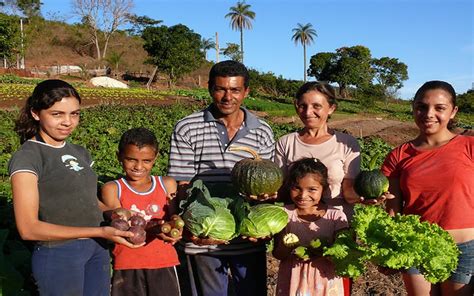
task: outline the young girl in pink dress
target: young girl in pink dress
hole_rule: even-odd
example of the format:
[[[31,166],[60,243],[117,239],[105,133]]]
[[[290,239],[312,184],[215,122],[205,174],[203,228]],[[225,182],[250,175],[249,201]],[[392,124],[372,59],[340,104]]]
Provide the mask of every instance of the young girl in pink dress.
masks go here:
[[[321,241],[330,243],[334,241],[336,232],[349,226],[343,211],[331,206],[326,205],[321,199],[323,192],[328,189],[327,168],[320,160],[312,158],[304,158],[292,163],[286,181],[290,189],[290,196],[293,203],[284,207],[289,215],[289,222],[285,229],[275,237],[275,246],[272,254],[280,261],[276,295],[280,296],[289,295],[293,296],[344,295],[343,279],[335,275],[335,269],[333,263],[323,256],[314,256],[305,262],[292,253],[293,247],[284,246],[283,239],[285,234],[292,233],[298,236],[299,240],[298,245],[308,246],[310,241],[317,238]]]

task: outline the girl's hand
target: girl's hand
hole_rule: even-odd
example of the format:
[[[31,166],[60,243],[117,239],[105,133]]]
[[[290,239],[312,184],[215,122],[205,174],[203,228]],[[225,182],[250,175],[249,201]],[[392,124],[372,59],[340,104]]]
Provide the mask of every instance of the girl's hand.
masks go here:
[[[251,195],[247,196],[247,199],[255,201],[272,201],[276,200],[278,196],[278,192],[274,192],[274,193],[270,195],[268,194],[261,194],[257,196],[258,195]]]
[[[146,244],[144,243],[137,245],[133,244],[126,239],[126,238],[135,236],[132,232],[128,231],[122,231],[115,228],[108,226],[104,226],[106,227],[102,227],[103,234],[102,238],[103,237],[107,239],[116,243],[124,245],[130,248],[137,248],[141,247]]]

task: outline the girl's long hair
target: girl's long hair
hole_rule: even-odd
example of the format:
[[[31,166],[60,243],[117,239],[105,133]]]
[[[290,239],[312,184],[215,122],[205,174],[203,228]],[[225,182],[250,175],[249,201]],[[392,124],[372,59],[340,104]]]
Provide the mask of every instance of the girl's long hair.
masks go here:
[[[34,111],[39,113],[42,110],[48,109],[55,103],[66,97],[75,97],[80,103],[81,99],[78,93],[73,86],[66,82],[61,80],[52,79],[40,82],[35,88],[31,96],[27,100],[24,107],[21,110],[19,116],[16,120],[14,130],[20,137],[20,143],[23,143],[39,132],[39,122],[33,118],[31,112]]]

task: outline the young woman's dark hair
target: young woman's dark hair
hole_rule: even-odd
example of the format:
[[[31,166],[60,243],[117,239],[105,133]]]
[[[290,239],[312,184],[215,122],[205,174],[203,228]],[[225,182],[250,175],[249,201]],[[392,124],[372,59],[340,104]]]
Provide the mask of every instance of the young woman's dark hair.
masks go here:
[[[287,178],[287,183],[290,187],[298,183],[299,180],[308,174],[314,174],[319,176],[319,181],[325,190],[329,187],[328,180],[328,172],[327,168],[319,159],[313,158],[302,158],[292,163],[292,165],[290,166]]]
[[[313,91],[317,91],[321,93],[326,97],[327,101],[330,106],[337,106],[336,93],[333,87],[327,83],[325,82],[307,82],[301,86],[298,90],[295,97],[296,102],[300,101],[303,95],[308,92]]]
[[[73,86],[66,82],[61,80],[52,79],[40,82],[35,88],[31,96],[27,100],[24,106],[20,112],[19,116],[15,123],[14,131],[20,136],[20,143],[23,143],[34,136],[39,131],[39,122],[32,117],[31,111],[35,111],[38,112],[49,108],[57,102],[66,97],[75,97],[80,103],[81,99],[78,93]]]
[[[211,91],[215,85],[215,81],[216,77],[234,77],[239,76],[244,78],[244,85],[247,89],[249,85],[249,74],[247,68],[241,63],[236,61],[228,60],[226,61],[220,62],[214,65],[211,69],[209,73],[208,89]]]
[[[158,142],[154,133],[148,129],[141,127],[138,128],[134,128],[130,129],[123,133],[119,142],[118,149],[119,155],[125,151],[125,147],[130,144],[141,148],[145,146],[151,146],[157,154],[159,149]]]
[[[455,90],[452,85],[445,81],[433,80],[434,81],[429,81],[424,83],[417,91],[413,99],[412,104],[413,104],[418,100],[423,98],[428,91],[433,90],[439,89],[444,91],[450,94],[451,100],[451,101],[453,108],[457,106],[456,103],[456,94]],[[447,127],[451,130],[455,127],[455,122],[454,120],[450,120]]]

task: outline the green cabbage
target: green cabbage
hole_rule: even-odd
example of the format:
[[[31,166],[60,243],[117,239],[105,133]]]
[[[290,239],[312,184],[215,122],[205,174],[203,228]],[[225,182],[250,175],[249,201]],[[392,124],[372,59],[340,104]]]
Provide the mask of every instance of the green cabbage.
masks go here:
[[[270,204],[259,204],[248,208],[248,212],[245,218],[240,222],[240,235],[256,238],[261,238],[275,235],[285,228],[288,223],[288,215],[281,205]]]
[[[180,205],[184,212],[182,216],[185,223],[185,227],[194,235],[200,237],[227,241],[237,236],[236,229],[236,222],[229,208],[231,204],[231,199],[226,198],[212,197],[211,196],[207,188],[201,180],[195,180],[188,192],[188,199]]]

